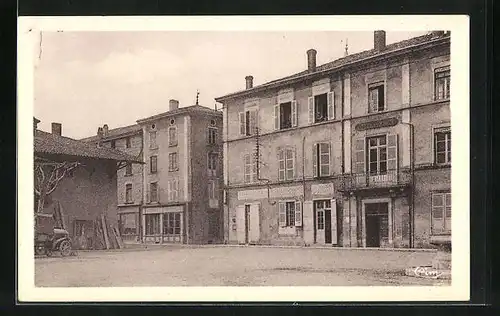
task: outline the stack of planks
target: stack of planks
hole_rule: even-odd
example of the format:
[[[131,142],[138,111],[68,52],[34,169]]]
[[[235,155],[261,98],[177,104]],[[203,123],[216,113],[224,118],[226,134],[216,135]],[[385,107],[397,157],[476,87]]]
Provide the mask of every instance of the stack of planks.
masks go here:
[[[119,231],[117,227],[109,223],[105,215],[101,214],[94,222],[95,241],[94,249],[122,249],[125,247]]]

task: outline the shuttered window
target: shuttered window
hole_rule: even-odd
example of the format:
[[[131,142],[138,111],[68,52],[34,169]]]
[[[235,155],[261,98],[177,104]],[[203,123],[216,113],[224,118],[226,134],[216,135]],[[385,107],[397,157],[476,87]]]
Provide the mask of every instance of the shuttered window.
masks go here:
[[[168,130],[169,138],[169,146],[177,146],[178,142],[177,135],[177,128],[174,126],[170,126]]]
[[[333,119],[335,118],[335,103],[334,92],[330,92],[322,94],[317,95],[308,98],[308,112],[309,123],[311,124]]]
[[[295,155],[296,155],[294,148],[278,148],[278,177],[279,181],[289,180],[293,180],[295,177],[295,163],[296,159]]]
[[[314,177],[322,177],[330,175],[330,160],[331,152],[330,143],[323,143],[313,144],[313,173]]]
[[[435,69],[435,100],[439,100],[448,99],[450,98],[450,69],[448,65],[447,67],[443,67],[441,68]]]
[[[258,125],[258,110],[256,109],[250,109],[252,110],[247,110],[244,112],[239,112],[240,134],[242,136],[249,136],[254,135],[257,133]]]
[[[244,181],[245,183],[249,183],[253,182],[257,180],[257,164],[254,156],[249,154],[248,154],[244,156]]]
[[[451,192],[437,192],[432,194],[432,233],[437,235],[442,234],[449,234],[451,231]]]
[[[449,127],[444,128],[434,129],[434,159],[436,164],[447,164],[451,163],[451,131]]]
[[[294,100],[288,102],[277,104],[274,107],[273,113],[274,125],[275,130],[285,129],[297,126],[298,121],[297,114],[297,102]]]
[[[170,202],[173,202],[178,200],[179,194],[179,181],[177,178],[173,178],[168,180],[168,185],[167,190],[168,188],[168,198]]]
[[[298,227],[302,226],[302,208],[301,202],[297,201],[282,201],[278,203],[278,212],[279,212],[278,216],[279,226],[282,227]]]
[[[377,83],[369,85],[368,92],[369,108],[369,112],[375,112],[384,111],[386,108],[385,104],[384,87],[384,83]]]

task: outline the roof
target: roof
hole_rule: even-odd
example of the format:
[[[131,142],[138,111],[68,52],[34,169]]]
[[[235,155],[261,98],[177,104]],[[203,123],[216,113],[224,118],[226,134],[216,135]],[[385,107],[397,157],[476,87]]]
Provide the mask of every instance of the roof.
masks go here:
[[[118,150],[110,148],[97,147],[93,144],[58,135],[53,134],[38,130],[36,129],[34,139],[34,152],[39,153],[57,155],[63,155],[86,158],[103,159],[121,161],[126,161],[142,163],[142,161]]]
[[[308,76],[313,76],[316,74],[336,70],[342,67],[360,62],[369,59],[395,52],[400,50],[441,40],[445,38],[449,40],[450,36],[449,32],[442,35],[438,35],[431,33],[387,45],[383,51],[379,51],[374,49],[364,51],[334,60],[334,61],[317,66],[315,72],[311,72],[307,70],[288,76],[271,81],[254,87],[250,89],[243,90],[225,95],[215,99],[219,102],[232,97],[235,97],[254,92],[265,88],[281,86],[289,83],[294,80]]]
[[[123,137],[127,135],[133,135],[140,132],[143,129],[137,124],[133,124],[135,125],[131,125],[108,130],[108,134],[107,136],[103,136],[102,140],[106,140]],[[87,137],[79,140],[89,142],[96,142],[98,141],[98,137],[96,134],[95,136]]]
[[[184,113],[195,114],[203,114],[203,113],[222,117],[222,112],[203,106],[197,105],[193,105],[191,106],[183,107],[172,110],[162,113],[149,117],[138,120],[137,121],[138,124],[155,120],[180,114],[186,114]]]

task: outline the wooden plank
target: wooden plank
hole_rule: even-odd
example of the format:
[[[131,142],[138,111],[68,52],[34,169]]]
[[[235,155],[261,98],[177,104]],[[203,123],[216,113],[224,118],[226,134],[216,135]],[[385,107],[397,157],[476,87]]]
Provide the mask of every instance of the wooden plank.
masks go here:
[[[101,214],[101,218],[103,234],[105,243],[105,247],[106,249],[110,249],[110,242],[108,237],[108,233],[106,224],[105,215],[103,214]]]
[[[112,225],[111,224],[108,228],[108,229],[110,233],[110,238],[112,245],[113,249],[119,249],[119,244],[117,242],[116,234]]]
[[[115,236],[118,243],[120,249],[123,249],[124,248],[124,244],[118,229],[116,226],[113,226],[113,231],[115,232]]]

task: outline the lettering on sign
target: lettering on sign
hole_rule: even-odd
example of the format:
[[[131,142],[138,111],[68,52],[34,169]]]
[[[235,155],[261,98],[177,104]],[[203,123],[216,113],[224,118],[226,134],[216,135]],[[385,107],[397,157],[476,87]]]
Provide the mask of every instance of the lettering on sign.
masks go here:
[[[238,200],[246,200],[263,199],[267,197],[267,189],[258,189],[256,190],[247,190],[239,191],[238,194]]]
[[[311,191],[313,195],[334,195],[334,188],[333,183],[329,183],[325,184],[313,184],[311,187]]]
[[[171,207],[156,207],[144,208],[143,210],[143,214],[154,214],[172,212],[181,212],[183,211],[183,207],[181,206],[173,206]]]
[[[389,127],[397,125],[399,121],[397,118],[387,118],[389,119],[384,119],[362,123],[357,124],[355,128],[357,131],[361,131],[370,129],[374,129],[386,127]]]
[[[284,187],[272,188],[270,192],[271,199],[272,198],[293,197],[303,196],[303,190],[301,186],[292,186],[290,187]]]

